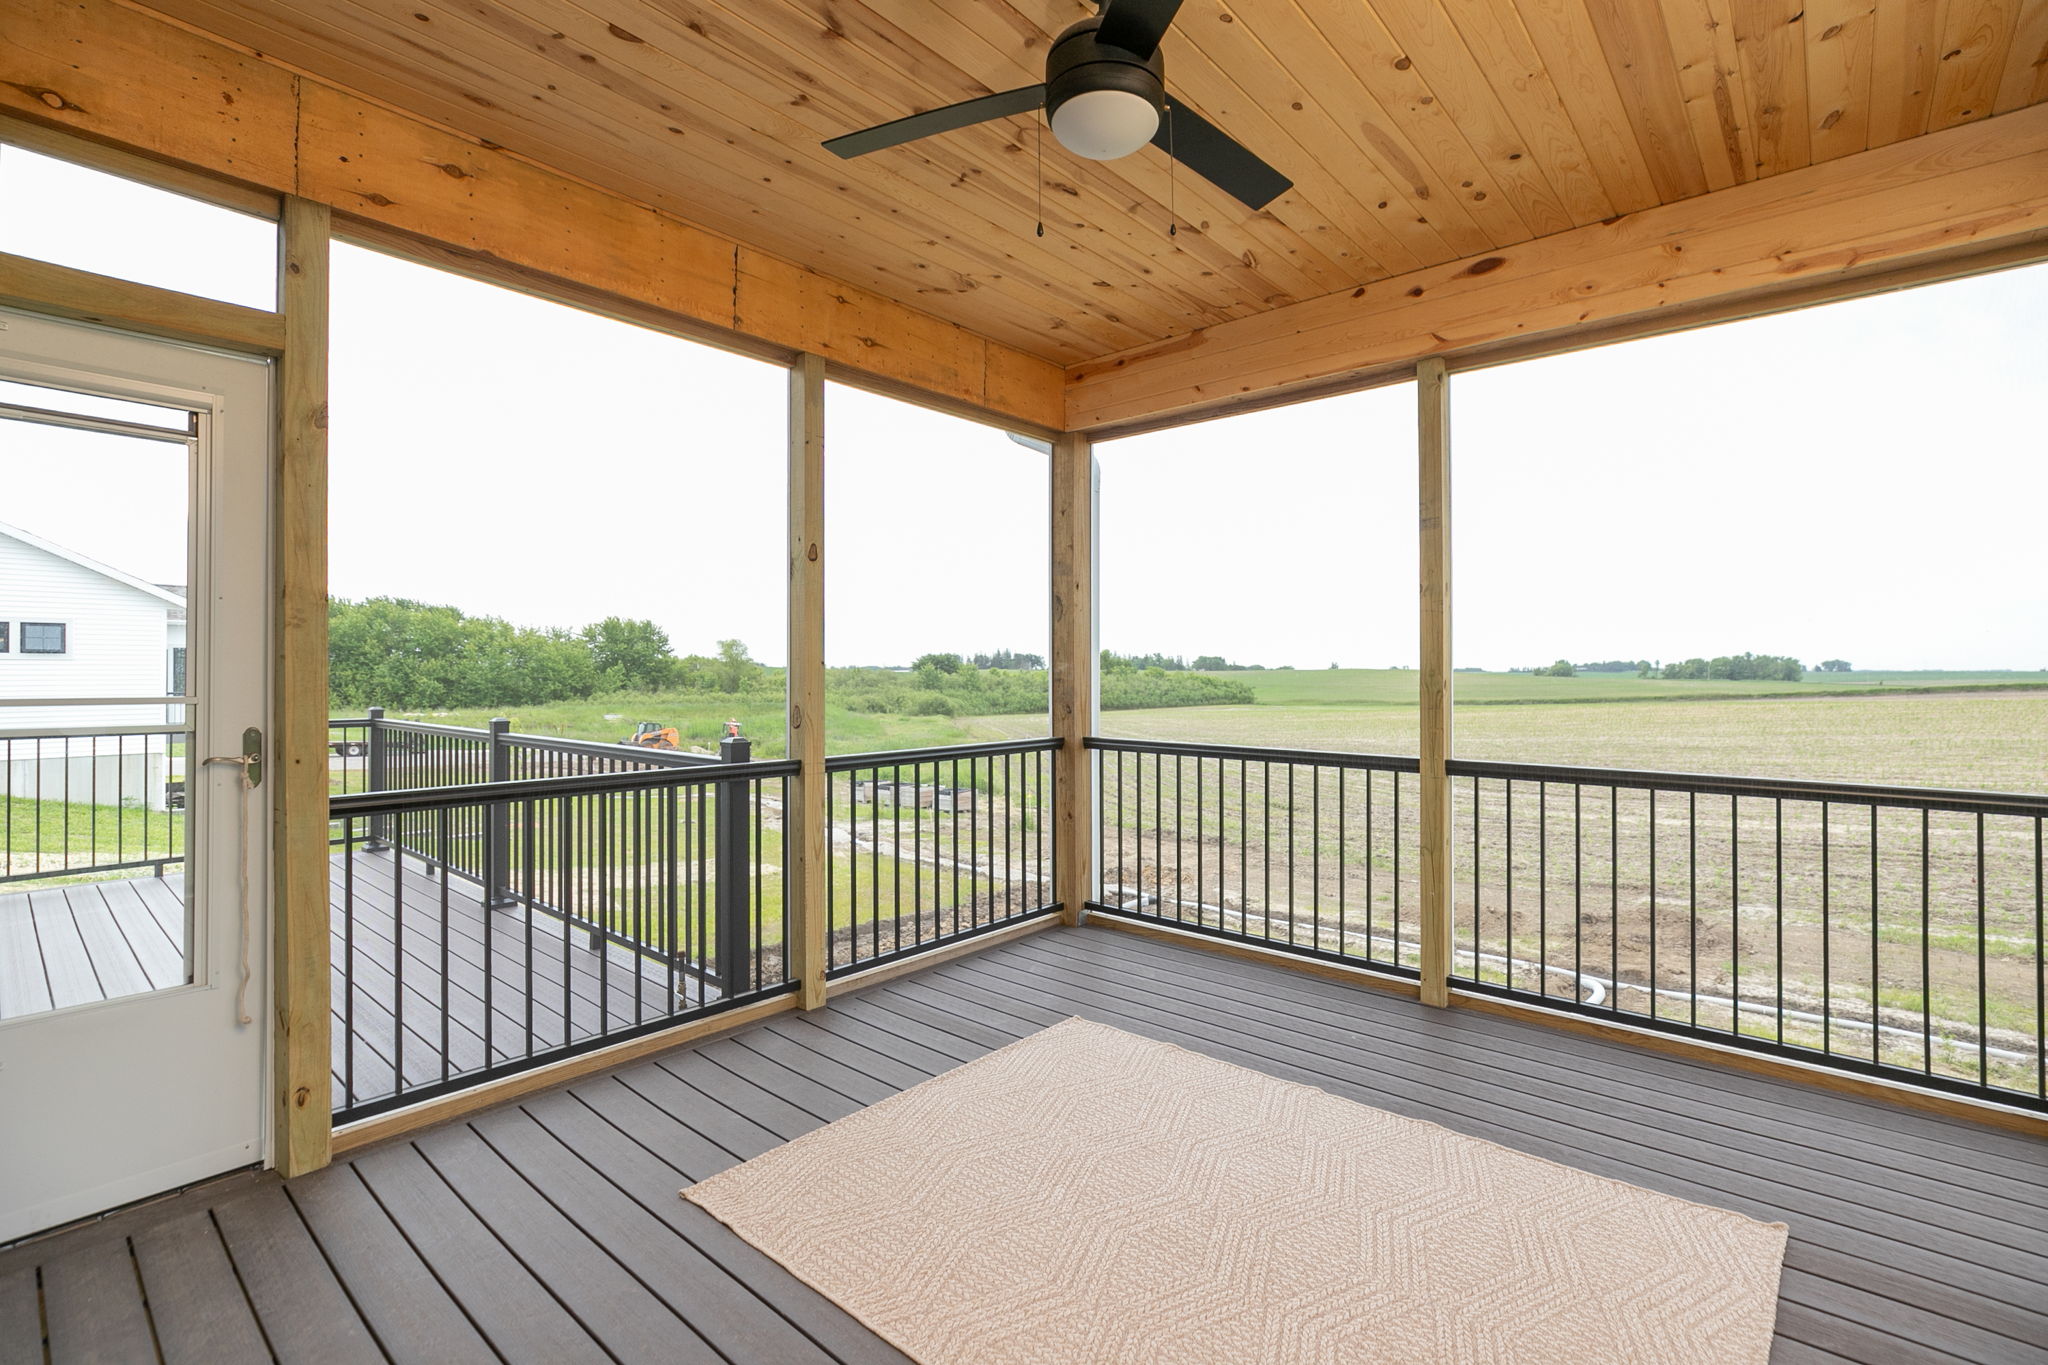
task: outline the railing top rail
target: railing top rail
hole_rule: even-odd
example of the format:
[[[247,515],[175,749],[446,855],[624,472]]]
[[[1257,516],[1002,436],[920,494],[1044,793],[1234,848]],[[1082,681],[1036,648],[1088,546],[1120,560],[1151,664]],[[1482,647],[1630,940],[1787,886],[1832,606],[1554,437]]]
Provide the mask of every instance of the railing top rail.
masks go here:
[[[799,774],[802,765],[792,759],[731,764],[719,763],[694,766],[467,784],[389,792],[361,792],[329,797],[329,813],[332,818],[351,818],[541,799],[552,799],[734,781],[752,781]]]
[[[0,741],[88,738],[115,738],[133,736],[168,735],[184,735],[193,731],[193,725],[187,722],[152,725],[136,725],[40,728],[0,729]],[[73,756],[84,757],[89,755],[80,754]]]
[[[1451,776],[1547,781],[1582,785],[1682,791],[1704,794],[1824,801],[1864,805],[2048,818],[2048,795],[1869,784],[1822,780],[1769,778],[1584,767],[1499,761],[1450,759],[1445,767]]]
[[[374,724],[383,729],[409,733],[478,740],[488,740],[490,732],[484,729],[387,718],[375,718]]]
[[[691,753],[679,750],[662,750],[612,742],[580,740],[515,732],[508,732],[501,737],[508,746],[556,752],[578,753],[613,759],[627,758],[655,765],[676,767],[720,763],[715,755]]]
[[[367,727],[375,723],[375,718],[364,716],[362,717],[330,717],[328,723],[330,729]]]
[[[1400,772],[1419,772],[1419,759],[1408,756],[1367,754],[1354,752],[1305,750],[1204,743],[1182,743],[1091,737],[1084,741],[1086,748],[1114,752],[1155,753],[1174,756],[1269,762]]]
[[[870,768],[888,768],[955,759],[1058,750],[1065,742],[1057,737],[1024,740],[976,743],[896,751],[884,751],[828,756],[824,765],[828,773]]]

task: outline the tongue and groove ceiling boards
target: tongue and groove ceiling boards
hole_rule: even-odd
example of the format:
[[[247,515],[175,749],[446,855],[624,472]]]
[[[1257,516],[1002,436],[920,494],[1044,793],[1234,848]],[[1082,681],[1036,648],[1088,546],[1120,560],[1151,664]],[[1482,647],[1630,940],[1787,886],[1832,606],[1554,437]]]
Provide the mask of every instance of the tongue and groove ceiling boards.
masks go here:
[[[1064,366],[1952,127],[2048,99],[2048,0],[1187,0],[1162,48],[1174,92],[1296,182],[1292,190],[1254,214],[1150,148],[1112,163],[1082,162],[1045,137],[1041,178],[1036,118],[1013,118],[843,163],[818,145],[825,137],[1040,79],[1050,38],[1094,7],[1077,0],[151,0],[146,8],[383,103],[474,136]]]

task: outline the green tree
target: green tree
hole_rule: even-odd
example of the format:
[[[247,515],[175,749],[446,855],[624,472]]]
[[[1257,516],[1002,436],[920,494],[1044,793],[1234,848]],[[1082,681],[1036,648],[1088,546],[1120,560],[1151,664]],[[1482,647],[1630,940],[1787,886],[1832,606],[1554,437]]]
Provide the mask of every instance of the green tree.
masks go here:
[[[920,671],[929,667],[942,674],[953,675],[960,673],[967,665],[958,653],[928,653],[919,657],[913,664],[913,671]]]
[[[1831,659],[1820,662],[1819,669],[1826,672],[1845,672],[1852,671],[1852,666],[1850,662],[1842,659]]]
[[[726,693],[739,693],[760,677],[764,670],[758,662],[752,660],[744,643],[738,639],[719,640],[717,658],[710,671],[719,690]]]
[[[600,686],[607,691],[654,691],[670,683],[674,663],[666,633],[650,620],[631,620],[613,616],[586,627],[581,634],[592,655]]]

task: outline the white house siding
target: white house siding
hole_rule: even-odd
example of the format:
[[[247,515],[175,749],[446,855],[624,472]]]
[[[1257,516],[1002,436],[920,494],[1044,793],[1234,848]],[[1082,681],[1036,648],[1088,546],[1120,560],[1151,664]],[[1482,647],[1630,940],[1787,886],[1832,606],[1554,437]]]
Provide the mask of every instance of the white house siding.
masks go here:
[[[0,655],[0,699],[163,695],[168,681],[169,605],[165,599],[0,531],[0,619],[9,623],[8,651]],[[162,705],[94,707],[0,707],[0,753],[5,756],[3,780],[7,796],[99,804],[163,805],[166,745],[163,736],[39,739],[22,735],[23,731],[161,725],[169,714]],[[21,653],[21,622],[61,622],[67,627],[66,654],[57,657]]]

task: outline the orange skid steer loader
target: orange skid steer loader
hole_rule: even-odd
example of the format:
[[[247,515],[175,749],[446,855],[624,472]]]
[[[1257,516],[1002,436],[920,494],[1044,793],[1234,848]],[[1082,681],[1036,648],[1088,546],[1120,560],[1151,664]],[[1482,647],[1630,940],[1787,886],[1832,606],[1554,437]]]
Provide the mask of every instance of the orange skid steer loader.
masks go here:
[[[679,733],[676,727],[662,727],[653,722],[641,722],[634,733],[618,742],[624,745],[662,750],[679,750]]]

